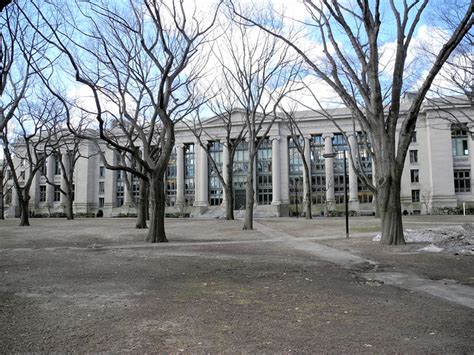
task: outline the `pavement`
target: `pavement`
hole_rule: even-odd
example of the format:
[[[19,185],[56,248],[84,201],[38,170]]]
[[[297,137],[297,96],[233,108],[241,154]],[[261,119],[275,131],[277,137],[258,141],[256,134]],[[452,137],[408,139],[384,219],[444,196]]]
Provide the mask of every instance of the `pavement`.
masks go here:
[[[169,243],[151,245],[143,242],[146,231],[134,229],[132,219],[97,219],[68,221],[57,219],[33,219],[31,228],[19,228],[16,220],[0,221],[0,328],[0,349],[1,353],[18,352],[198,352],[214,353],[229,352],[303,352],[372,353],[391,352],[474,353],[473,256],[462,255],[419,253],[420,245],[387,247],[371,241],[379,229],[379,221],[370,217],[351,218],[351,238],[344,238],[344,220],[339,218],[317,218],[310,220],[289,218],[257,219],[254,231],[242,231],[242,221],[171,219],[166,221]],[[474,222],[473,217],[453,216],[421,216],[405,218],[405,228],[423,228],[442,225],[457,225]]]

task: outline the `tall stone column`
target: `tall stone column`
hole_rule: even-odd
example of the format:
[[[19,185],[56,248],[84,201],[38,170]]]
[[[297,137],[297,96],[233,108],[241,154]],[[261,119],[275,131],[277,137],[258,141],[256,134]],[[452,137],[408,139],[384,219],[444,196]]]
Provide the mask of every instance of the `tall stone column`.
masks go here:
[[[226,142],[223,145],[222,165],[222,175],[227,185],[228,181],[226,180],[227,174],[227,166],[229,162],[230,157],[229,154],[229,148]],[[223,200],[222,204],[225,205],[226,203],[226,198],[227,198],[225,189],[223,189]]]
[[[289,204],[289,167],[288,163],[289,161],[288,144],[288,140],[287,136],[282,136],[280,142],[280,169],[281,173],[280,175],[281,181],[280,186],[281,196],[281,200],[282,204]]]
[[[309,179],[309,189],[311,189],[311,158],[310,141],[311,137],[309,136],[305,136],[304,139],[304,159],[306,162],[310,170],[309,173],[310,174]],[[306,201],[307,192],[306,181],[308,179],[303,166],[303,191],[304,201]]]
[[[347,157],[349,168],[349,205],[351,209],[357,211],[359,207],[358,194],[358,180],[357,175],[349,156]],[[357,154],[357,140],[355,135],[349,135],[349,148],[353,157],[355,161],[358,159]]]
[[[107,169],[105,175],[104,208],[104,212],[106,216],[110,216],[112,212],[112,208],[116,206],[116,189],[115,182],[116,172],[112,170]],[[112,165],[116,165],[116,152],[110,149],[105,150],[105,158],[108,164]]]
[[[47,178],[49,182],[54,184],[54,176],[55,170],[54,172],[55,164],[55,156],[52,154],[47,157],[46,162],[46,167],[47,171],[46,172]],[[54,185],[52,185],[48,183],[46,186],[46,201],[48,204],[52,204],[54,200]]]
[[[328,208],[333,209],[335,206],[334,178],[334,158],[326,158],[325,161],[326,186],[326,200],[328,204]],[[325,154],[333,154],[333,147],[332,143],[333,133],[329,134],[324,134],[323,137],[325,141]]]
[[[63,165],[66,170],[67,171],[61,171],[61,187],[62,191],[66,192],[67,190],[67,184],[66,180],[63,175],[63,174],[67,173],[68,170],[66,169],[69,169],[69,158],[67,153],[61,155],[61,160],[62,158]],[[61,203],[62,205],[66,204],[66,197],[65,195],[61,193]]]
[[[272,205],[279,205],[282,203],[281,198],[281,169],[280,146],[280,136],[276,137],[272,137],[272,196]]]
[[[196,196],[196,206],[204,207],[208,207],[208,163],[207,154],[205,149],[201,147],[199,143],[196,144],[197,150],[197,174],[196,189],[197,187]]]
[[[19,199],[18,192],[15,185],[13,185],[12,188],[12,201],[10,205],[9,211],[8,213],[10,217],[19,217],[19,213],[20,209]]]
[[[184,183],[184,174],[185,176],[184,167],[184,146],[181,142],[180,144],[176,144],[176,165],[177,169],[176,176],[176,206],[184,206],[185,197],[184,199],[185,192]]]

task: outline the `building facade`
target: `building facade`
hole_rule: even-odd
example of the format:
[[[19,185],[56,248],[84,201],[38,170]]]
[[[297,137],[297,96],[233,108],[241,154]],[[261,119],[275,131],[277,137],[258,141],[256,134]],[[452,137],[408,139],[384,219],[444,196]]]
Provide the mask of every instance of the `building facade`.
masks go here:
[[[306,177],[303,171],[303,158],[311,168],[310,186],[312,194],[312,214],[336,214],[344,208],[344,181],[347,185],[349,208],[355,214],[372,214],[375,208],[373,194],[358,178],[348,157],[346,180],[344,177],[344,151],[358,147],[362,170],[371,178],[373,174],[373,165],[361,131],[354,132],[350,111],[346,109],[335,109],[330,111],[331,116],[347,134],[350,141],[348,145],[344,137],[330,120],[312,111],[296,113],[302,135],[295,139],[304,140],[304,157],[300,154],[284,120],[275,121],[261,143],[256,159],[254,181],[256,207],[255,216],[290,216],[302,213]],[[419,116],[415,134],[412,138],[402,178],[402,210],[407,214],[446,213],[464,204],[468,208],[474,208],[474,200],[472,170],[474,166],[473,113],[472,107],[451,106],[443,108],[424,107]],[[168,214],[215,217],[224,216],[226,197],[214,166],[209,163],[208,154],[185,125],[176,127],[176,143],[166,173],[166,201]],[[125,172],[107,170],[94,144],[84,143],[81,147],[83,157],[78,160],[74,178],[74,212],[79,215],[94,216],[98,214],[106,216],[134,215],[140,187],[138,179]],[[36,175],[30,191],[30,215],[46,215],[64,211],[64,198],[59,192],[59,188],[64,182],[58,169],[57,157],[51,155],[46,162],[45,168]],[[225,132],[219,117],[212,117],[203,124],[209,140],[204,143],[220,171],[224,170],[229,159],[229,151],[225,143]],[[245,208],[245,187],[248,162],[247,142],[243,141],[237,148],[233,166],[234,207],[237,215]],[[6,216],[13,217],[19,215],[18,198],[7,170],[5,196]],[[234,111],[233,116],[233,129],[238,132],[243,121],[242,112]],[[113,165],[122,158],[113,150],[105,150],[106,160]],[[24,162],[17,162],[18,169],[24,169],[19,175],[25,177]],[[45,174],[54,185],[46,183]],[[331,153],[335,153],[333,157],[323,158]]]

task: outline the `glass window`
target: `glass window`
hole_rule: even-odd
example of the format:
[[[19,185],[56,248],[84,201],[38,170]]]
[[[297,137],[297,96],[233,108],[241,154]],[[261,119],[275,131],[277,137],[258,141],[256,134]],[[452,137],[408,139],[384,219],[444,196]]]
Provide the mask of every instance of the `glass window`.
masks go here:
[[[323,156],[325,149],[324,139],[321,134],[312,136],[310,141],[311,163],[311,176],[312,198],[312,204],[321,204],[325,202],[326,188],[325,165],[325,159]]]
[[[413,143],[417,143],[417,133],[415,130],[412,134],[410,142]]]
[[[60,200],[61,193],[60,189],[60,185],[54,185],[54,202],[59,202]]]
[[[418,163],[418,151],[416,150],[411,150],[410,149],[409,154],[410,163]]]
[[[45,185],[41,185],[40,188],[40,202],[45,202],[46,200],[46,187]]]
[[[261,205],[267,205],[271,204],[272,200],[272,143],[269,138],[265,138],[260,144],[257,153],[257,162],[256,160],[257,168],[257,203]]]
[[[411,182],[414,183],[418,183],[419,181],[419,170],[417,169],[412,169],[411,171],[410,169]]]
[[[61,173],[61,160],[60,162],[61,156],[59,155],[55,155],[55,168],[54,166],[55,175],[60,175]]]
[[[294,205],[298,204],[302,204],[303,198],[303,174],[304,170],[303,165],[303,158],[298,150],[297,143],[302,147],[304,143],[302,138],[298,138],[298,143],[296,142],[290,136],[288,144],[289,168],[289,196],[290,204]]]
[[[415,202],[420,202],[420,190],[412,190],[412,202],[417,203]]]
[[[192,206],[194,202],[195,198],[195,152],[195,148],[194,144],[186,144],[184,148],[184,164],[185,174],[184,178],[185,190],[184,192],[185,196],[185,205]]]
[[[471,184],[470,169],[465,169],[463,170],[455,170],[454,173],[454,178],[455,192],[470,192],[471,190]]]
[[[105,199],[102,197],[99,198],[99,205],[98,203],[99,207],[98,205],[99,208],[103,208],[105,203]]]
[[[103,177],[101,178],[105,177],[105,168],[104,166],[100,166],[99,169],[99,177]]]
[[[176,156],[176,150],[177,149],[173,148],[168,164],[166,171],[166,206],[174,206],[176,202],[177,182],[177,178],[176,180],[177,175]]]
[[[451,129],[451,136],[453,156],[469,156],[467,127],[464,125],[453,125]]]
[[[345,137],[341,134],[334,134],[333,141],[333,150],[336,155],[334,159],[334,186],[335,200],[337,204],[344,203],[344,152],[348,150],[348,146],[346,142]],[[348,166],[349,160],[348,153],[346,153],[346,173],[348,173]],[[348,178],[346,175],[346,185],[348,182]]]
[[[209,142],[208,147],[209,153],[212,158],[216,164],[218,171],[216,171],[213,164],[209,161],[208,165],[209,187],[208,191],[209,193],[209,204],[212,206],[216,206],[221,204],[223,199],[223,190],[221,182],[219,178],[219,173],[222,173],[222,166],[223,144],[218,141],[212,141],[214,142]]]
[[[103,182],[99,182],[99,194],[104,194],[105,190],[105,183]]]
[[[125,185],[124,181],[117,181],[116,186],[116,207],[120,207],[123,206],[124,200]]]

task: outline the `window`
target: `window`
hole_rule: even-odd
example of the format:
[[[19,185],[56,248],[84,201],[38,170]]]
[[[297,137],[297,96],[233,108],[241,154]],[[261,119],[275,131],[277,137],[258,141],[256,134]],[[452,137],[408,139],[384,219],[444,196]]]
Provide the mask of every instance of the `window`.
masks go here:
[[[261,205],[266,205],[271,204],[272,200],[272,143],[270,139],[266,138],[260,143],[259,148],[257,152],[257,162],[256,160],[257,168],[257,203]]]
[[[137,176],[133,175],[132,178],[132,195],[135,202],[135,203],[139,203],[140,199],[140,180]]]
[[[40,202],[46,202],[46,187],[45,185],[41,185],[40,188]]]
[[[99,169],[99,177],[103,178],[104,176],[105,178],[105,168],[104,166],[100,166]]]
[[[453,125],[451,129],[451,138],[452,144],[453,156],[465,156],[469,155],[468,142],[468,137],[467,130],[466,126],[462,125]]]
[[[289,138],[288,146],[289,166],[289,194],[290,204],[295,205],[297,203],[301,204],[303,200],[303,160],[301,155],[298,149],[297,144],[299,144],[302,148],[303,144],[303,139],[298,137],[298,142],[295,142],[293,138]]]
[[[12,202],[12,191],[11,189],[7,191],[5,195],[5,205],[10,205]]]
[[[336,204],[344,203],[344,182],[348,183],[348,178],[346,175],[346,180],[344,180],[344,152],[348,150],[348,146],[346,142],[345,137],[341,134],[334,134],[333,141],[333,150],[336,154],[336,157],[334,159],[334,188],[335,198]],[[346,152],[346,165],[348,164],[350,159]],[[346,166],[346,173],[348,173],[348,166]]]
[[[184,166],[185,174],[184,179],[185,189],[184,194],[185,192],[185,205],[189,206],[193,205],[195,193],[195,175],[194,170],[195,172],[194,144],[187,144],[184,148]]]
[[[412,169],[411,171],[410,169],[411,182],[414,183],[419,183],[419,170],[417,169]]]
[[[218,171],[216,171],[210,160],[208,164],[209,188],[209,204],[212,206],[216,206],[221,204],[223,199],[223,190],[221,182],[218,175],[222,170],[222,166],[223,144],[218,141],[215,141],[208,144],[209,153],[216,164]]]
[[[417,133],[415,130],[412,134],[410,142],[413,143],[417,143]]]
[[[454,173],[454,178],[455,192],[470,192],[471,190],[471,184],[470,169],[466,169],[464,170],[455,170]]]
[[[310,141],[311,163],[311,176],[312,198],[312,204],[320,204],[324,203],[325,199],[326,189],[325,166],[325,159],[323,156],[325,149],[324,139],[321,134],[312,136]]]
[[[418,151],[416,150],[410,150],[409,153],[410,163],[418,163]]]
[[[61,160],[60,162],[61,157],[60,155],[56,155],[54,158],[55,160],[55,164],[54,169],[55,175],[60,175],[61,173]]]
[[[104,194],[105,192],[105,183],[103,182],[99,182],[99,194]]]
[[[417,203],[415,202],[420,202],[420,190],[412,190],[412,202]]]
[[[47,176],[47,170],[46,157],[43,155],[39,155],[38,158],[38,163],[40,163],[40,166],[39,171],[42,176]]]
[[[59,202],[60,200],[61,194],[60,185],[54,185],[54,202]]]
[[[124,200],[124,195],[125,189],[124,182],[122,181],[117,181],[116,186],[116,207],[119,207],[123,206]]]
[[[105,204],[105,200],[102,196],[100,199],[99,197],[99,206],[97,207],[102,208],[103,208]]]
[[[166,206],[174,206],[176,202],[177,185],[176,187],[177,180],[176,177],[177,177],[176,154],[176,150],[173,148],[168,164],[166,171]]]

